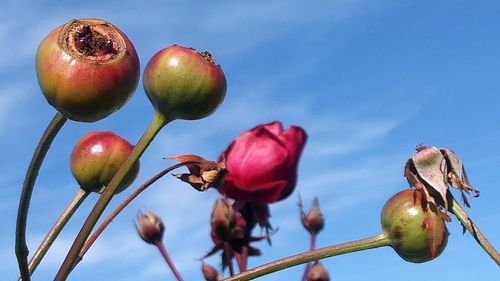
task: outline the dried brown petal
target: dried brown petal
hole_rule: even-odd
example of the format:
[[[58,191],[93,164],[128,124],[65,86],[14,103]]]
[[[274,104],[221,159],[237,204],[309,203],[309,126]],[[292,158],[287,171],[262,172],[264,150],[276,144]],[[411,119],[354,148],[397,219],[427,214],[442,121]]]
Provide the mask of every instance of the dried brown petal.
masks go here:
[[[189,163],[186,165],[190,173],[189,174],[185,173],[177,174],[173,175],[175,176],[183,181],[188,183],[198,191],[204,191],[211,187],[217,188],[222,182],[227,171],[225,165],[224,161],[219,163],[212,161],[210,161],[196,155],[180,155],[172,157],[168,159],[174,159],[179,161],[183,163]]]
[[[446,212],[448,209],[448,184],[460,190],[465,205],[470,207],[466,194],[473,192],[475,197],[479,196],[480,192],[471,185],[468,180],[463,163],[456,153],[449,149],[445,148],[439,148],[420,145],[417,148],[417,152],[412,158],[407,161],[405,168],[405,176],[408,180],[411,186],[423,191],[427,202],[431,205],[442,206]]]
[[[449,171],[447,175],[447,180],[449,184],[456,188],[460,190],[462,194],[462,198],[466,206],[470,207],[468,200],[464,193],[470,194],[471,191],[475,193],[474,197],[478,197],[480,195],[480,191],[476,189],[469,183],[464,166],[461,160],[455,152],[446,148],[442,148],[440,149],[446,160]]]
[[[443,206],[446,211],[448,209],[447,194],[448,189],[447,180],[447,168],[446,161],[440,150],[435,147],[426,147],[413,156],[413,164],[418,176],[426,185],[426,187],[430,187],[439,194],[439,200],[443,202]]]

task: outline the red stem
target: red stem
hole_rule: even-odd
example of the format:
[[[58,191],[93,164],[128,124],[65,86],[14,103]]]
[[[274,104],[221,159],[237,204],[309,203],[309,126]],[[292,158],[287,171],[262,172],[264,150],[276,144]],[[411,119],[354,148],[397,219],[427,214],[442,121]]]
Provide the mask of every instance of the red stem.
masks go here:
[[[175,277],[178,281],[183,281],[183,279],[182,277],[175,267],[170,257],[169,256],[167,251],[163,243],[164,242],[158,241],[160,242],[155,243],[166,262],[170,268]]]
[[[73,266],[74,268],[83,258],[83,257],[96,240],[100,235],[121,211],[144,191],[150,186],[166,174],[173,170],[191,163],[192,162],[183,162],[169,167],[161,171],[151,178],[145,182],[139,187],[122,202],[113,211],[101,224],[89,238],[80,252],[78,257]]]
[[[249,250],[247,246],[245,245],[243,246],[242,247],[241,254],[235,253],[236,257],[237,265],[238,263],[239,271],[240,273],[246,270],[247,269],[247,265]]]
[[[316,246],[316,239],[317,235],[314,233],[310,233],[310,251],[311,251],[315,250]],[[308,271],[309,271],[311,267],[311,263],[307,263],[305,267],[303,275],[301,280],[304,281],[306,280]]]
[[[228,242],[224,242],[224,252],[227,264],[230,272],[230,276],[234,276],[235,273],[232,261],[233,253],[231,246]]]

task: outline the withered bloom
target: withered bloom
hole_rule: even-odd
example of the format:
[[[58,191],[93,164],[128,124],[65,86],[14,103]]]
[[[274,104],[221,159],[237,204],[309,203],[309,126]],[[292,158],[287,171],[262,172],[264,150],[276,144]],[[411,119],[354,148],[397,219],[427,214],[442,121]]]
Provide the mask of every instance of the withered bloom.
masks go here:
[[[189,163],[186,165],[190,173],[182,173],[173,175],[181,180],[190,184],[194,188],[199,191],[204,191],[211,187],[215,187],[216,188],[222,184],[225,175],[227,171],[224,160],[220,162],[210,161],[196,155],[180,155],[172,157],[168,159],[174,159],[179,161],[183,163]]]
[[[448,199],[449,185],[453,186],[461,191],[462,198],[466,206],[471,207],[465,194],[469,194],[473,192],[475,197],[479,196],[480,192],[471,185],[468,180],[463,163],[456,153],[446,148],[437,148],[433,146],[428,146],[420,145],[416,147],[417,153],[411,158],[407,160],[404,174],[411,186],[423,191],[427,202],[433,205],[440,206],[446,211],[448,210]]]
[[[211,223],[211,237],[214,243],[212,248],[203,258],[209,257],[220,251],[223,269],[227,267],[234,257],[241,271],[246,270],[247,262],[249,256],[257,256],[261,254],[260,250],[250,245],[253,242],[259,241],[264,239],[268,239],[274,233],[269,233],[265,236],[257,237],[251,235],[252,230],[256,224],[265,223],[254,217],[255,213],[251,212],[253,216],[249,216],[250,213],[243,213],[239,206],[231,205],[224,199],[218,199],[215,204],[212,212]],[[267,222],[267,215],[263,217]]]

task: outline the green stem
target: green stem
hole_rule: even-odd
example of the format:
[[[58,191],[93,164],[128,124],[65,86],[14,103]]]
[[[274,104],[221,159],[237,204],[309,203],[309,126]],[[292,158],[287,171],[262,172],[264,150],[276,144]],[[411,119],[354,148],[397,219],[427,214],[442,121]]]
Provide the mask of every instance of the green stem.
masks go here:
[[[26,241],[26,229],[28,213],[31,197],[36,179],[41,166],[51,144],[62,127],[67,120],[60,112],[56,113],[43,134],[35,150],[26,174],[19,203],[17,218],[15,250],[18,262],[21,278],[25,281],[30,281],[30,276],[28,262],[28,254],[29,252]]]
[[[161,114],[156,112],[152,121],[125,162],[124,162],[106,188],[90,213],[70,249],[54,280],[55,281],[62,281],[66,279],[71,271],[76,260],[88,237],[105,209],[109,203],[118,187],[123,181],[127,174],[149,145],[160,130],[162,128],[172,120],[166,118]]]
[[[380,234],[372,237],[345,243],[330,246],[306,252],[288,257],[277,260],[254,268],[234,276],[225,279],[222,281],[242,281],[251,280],[286,268],[321,259],[338,255],[371,249],[390,245],[390,241],[388,237],[384,232]]]
[[[49,231],[44,239],[31,259],[29,263],[29,269],[31,275],[34,272],[49,249],[62,230],[70,219],[74,213],[79,207],[89,194],[88,192],[80,188],[74,197],[71,201],[58,219]],[[18,280],[21,281],[21,279]]]
[[[482,233],[479,229],[470,218],[464,209],[460,205],[453,196],[452,198],[450,210],[458,219],[461,223],[472,235],[479,244],[496,263],[500,266],[500,255],[498,252]]]
[[[182,162],[169,167],[161,171],[151,178],[145,182],[140,186],[115,208],[112,212],[99,226],[92,234],[85,243],[84,246],[80,252],[78,257],[74,265],[75,267],[83,258],[83,257],[99,236],[122,210],[131,203],[134,199],[155,182],[165,175],[173,170],[191,163],[193,162]]]

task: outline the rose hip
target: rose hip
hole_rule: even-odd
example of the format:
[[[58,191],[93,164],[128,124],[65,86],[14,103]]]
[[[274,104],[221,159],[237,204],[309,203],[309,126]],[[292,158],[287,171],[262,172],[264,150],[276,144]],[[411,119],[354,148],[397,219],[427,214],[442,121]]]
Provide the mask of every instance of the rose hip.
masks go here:
[[[226,92],[226,80],[223,72],[220,66],[216,64],[211,55],[207,52],[199,52],[192,48],[188,48],[176,45],[160,50],[153,56],[148,63],[144,71],[143,84],[148,97],[157,111],[161,113],[166,117],[170,119],[180,119],[193,120],[202,118],[207,116],[216,110],[223,100]]]
[[[44,95],[50,104],[67,118],[77,121],[94,122],[106,117],[124,105],[129,99],[137,87],[140,72],[139,65],[139,60],[133,45],[124,33],[110,23],[97,19],[80,19],[71,21],[55,29],[45,37],[38,48],[36,58],[36,69],[39,84]]]
[[[384,206],[382,211],[381,218],[383,229],[388,235],[391,242],[391,245],[400,256],[407,261],[417,263],[425,262],[433,259],[440,255],[445,248],[447,243],[448,233],[444,220],[434,206],[429,204],[424,200],[421,192],[414,189],[408,189],[400,192],[391,197]]]
[[[106,131],[96,131],[84,135],[77,143],[72,152],[70,162],[71,170],[75,178],[80,185],[82,189],[91,192],[100,192],[106,187],[120,167],[132,151],[133,146],[124,139],[112,132]],[[137,162],[117,191],[119,193],[129,186],[135,179],[139,170],[139,162]]]

